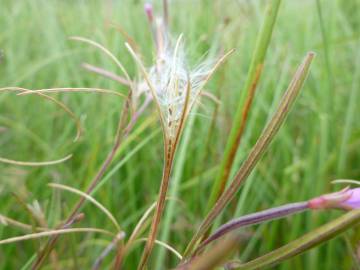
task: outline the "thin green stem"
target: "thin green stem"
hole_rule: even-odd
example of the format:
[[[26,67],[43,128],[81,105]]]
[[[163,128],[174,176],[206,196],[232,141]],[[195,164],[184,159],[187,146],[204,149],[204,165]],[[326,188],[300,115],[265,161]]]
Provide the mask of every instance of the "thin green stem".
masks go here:
[[[266,16],[262,25],[256,44],[244,89],[241,95],[233,122],[228,141],[226,145],[223,158],[221,163],[220,168],[212,188],[211,194],[208,203],[208,211],[212,208],[219,197],[224,191],[227,182],[229,178],[230,172],[243,134],[245,130],[246,124],[255,93],[262,71],[266,54],[271,38],[278,12],[281,0],[273,0],[268,3],[266,10]]]

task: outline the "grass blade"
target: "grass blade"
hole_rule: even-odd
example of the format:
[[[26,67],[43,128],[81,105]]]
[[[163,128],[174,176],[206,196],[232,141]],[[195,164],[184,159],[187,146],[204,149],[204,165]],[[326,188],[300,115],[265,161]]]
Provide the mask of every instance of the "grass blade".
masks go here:
[[[28,161],[21,161],[13,160],[5,158],[0,157],[0,162],[14,165],[21,166],[32,166],[30,167],[45,166],[55,165],[61,163],[62,163],[68,160],[72,157],[72,154],[70,154],[63,158],[55,160],[38,162]]]
[[[112,162],[124,138],[128,134],[124,134],[124,128],[126,124],[129,113],[129,103],[131,95],[130,93],[125,103],[123,106],[118,122],[113,146],[106,158],[86,189],[86,194],[91,194],[100,182],[106,171]],[[51,251],[54,247],[60,235],[55,235],[50,238],[45,246],[38,254],[37,259],[34,263],[32,267],[33,270],[40,269],[40,268]],[[73,220],[77,215],[79,210],[82,206],[86,200],[84,197],[81,197],[70,213],[66,220],[66,224]]]
[[[181,260],[183,258],[181,254],[174,248],[168,244],[162,241],[155,239],[154,243],[165,248],[168,251],[172,252],[177,258]],[[145,242],[149,239],[145,238],[140,238],[134,241],[135,242]]]
[[[79,190],[65,185],[55,183],[51,183],[47,185],[50,186],[50,187],[62,190],[65,190],[75,194],[79,195],[83,197],[87,200],[92,203],[106,215],[111,221],[117,230],[120,232],[121,230],[120,226],[113,215],[112,216],[111,212],[100,203],[91,196],[86,193]]]
[[[112,53],[106,48],[100,44],[90,39],[82,37],[74,36],[72,37],[71,37],[68,39],[86,43],[98,49],[104,53],[113,60],[123,73],[125,76],[128,82],[129,82],[133,81],[130,79],[130,77],[122,63],[115,57],[113,53]]]
[[[241,138],[244,132],[248,116],[259,80],[261,75],[264,62],[267,50],[269,44],[281,1],[282,0],[276,0],[269,2],[266,11],[266,16],[259,34],[249,70],[247,80],[239,102],[227,144],[225,148],[224,156],[221,163],[220,168],[212,188],[211,194],[209,200],[207,209],[210,210],[224,190],[229,177],[230,172],[240,143]]]
[[[37,233],[29,234],[21,236],[14,237],[2,240],[0,240],[0,245],[2,245],[17,242],[22,241],[44,237],[56,235],[71,233],[85,232],[89,232],[105,234],[111,236],[114,234],[106,230],[94,228],[76,228],[70,229],[72,228],[69,229],[65,229],[51,230]]]
[[[56,99],[52,97],[42,93],[38,93],[37,91],[19,87],[6,87],[4,88],[0,88],[0,92],[5,91],[15,91],[15,92],[19,91],[22,93],[18,94],[18,95],[22,95],[20,94],[26,92],[31,92],[53,102],[68,114],[74,121],[76,125],[77,131],[76,138],[75,136],[74,142],[78,140],[80,138],[81,134],[81,125],[80,121],[72,111],[63,103]]]

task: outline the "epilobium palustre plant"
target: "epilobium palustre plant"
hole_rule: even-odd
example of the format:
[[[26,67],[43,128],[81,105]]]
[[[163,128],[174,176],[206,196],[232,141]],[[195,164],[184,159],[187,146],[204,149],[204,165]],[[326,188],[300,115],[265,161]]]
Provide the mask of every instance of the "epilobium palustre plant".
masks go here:
[[[158,228],[164,207],[172,169],[175,154],[185,122],[192,108],[208,80],[216,69],[232,51],[226,54],[218,60],[214,66],[210,67],[206,64],[201,64],[192,71],[186,65],[187,61],[184,54],[181,41],[182,35],[178,37],[175,46],[172,45],[165,20],[158,18],[154,19],[151,6],[146,5],[145,9],[154,32],[154,38],[156,45],[156,63],[147,71],[140,59],[132,49],[130,45],[126,44],[128,49],[140,67],[143,76],[148,85],[150,91],[156,104],[163,131],[164,143],[164,164],[162,180],[160,186],[159,196],[154,216],[142,258],[140,262],[139,269],[143,269],[146,265],[156,239]]]
[[[213,269],[220,266],[230,269],[261,269],[272,266],[299,254],[336,236],[360,221],[360,188],[346,188],[338,192],[322,195],[306,201],[291,203],[234,218],[212,230],[213,223],[223,212],[225,208],[233,199],[267,149],[284,122],[286,117],[299,94],[306,79],[315,54],[310,51],[297,69],[288,87],[272,116],[244,161],[231,180],[229,171],[234,160],[252,103],[256,87],[262,71],[267,49],[281,0],[269,1],[267,14],[255,50],[245,89],[233,125],[219,173],[214,181],[208,205],[208,211],[183,252],[179,252],[168,243],[161,242],[157,238],[167,198],[167,192],[171,179],[171,174],[177,147],[191,110],[197,104],[206,84],[216,70],[234,50],[229,51],[215,61],[208,60],[194,68],[189,68],[182,34],[174,40],[169,29],[168,2],[163,0],[163,17],[154,16],[152,4],[146,3],[145,11],[152,33],[155,50],[153,64],[146,65],[134,41],[126,34],[127,41],[125,45],[138,67],[137,79],[132,79],[124,66],[110,51],[100,44],[87,38],[75,37],[70,38],[88,44],[100,50],[113,60],[122,73],[122,76],[88,63],[82,64],[85,69],[115,81],[129,88],[128,94],[124,95],[112,90],[96,88],[59,88],[32,90],[16,87],[1,88],[0,91],[17,91],[20,95],[35,94],[53,102],[68,113],[75,121],[78,128],[76,139],[81,135],[80,123],[74,113],[64,104],[48,95],[53,92],[95,92],[120,96],[125,99],[119,118],[113,147],[84,192],[58,183],[49,184],[50,187],[78,194],[80,198],[67,217],[54,228],[49,228],[39,203],[26,206],[41,226],[35,227],[19,222],[0,214],[0,223],[12,225],[27,230],[36,231],[23,236],[0,240],[0,245],[42,237],[49,237],[48,241],[39,251],[32,264],[32,269],[40,269],[46,260],[56,249],[56,244],[61,234],[95,232],[112,237],[110,243],[93,259],[92,270],[103,269],[103,262],[115,251],[111,264],[112,269],[121,269],[127,256],[136,243],[145,242],[142,256],[138,258],[138,270],[146,269],[155,244],[159,245],[175,255],[179,260],[176,269]],[[163,132],[164,158],[162,177],[157,200],[147,209],[131,232],[125,232],[112,213],[92,196],[117,153],[122,142],[131,132],[137,121],[152,101],[155,105]],[[238,246],[240,238],[236,231],[242,228],[290,216],[301,212],[322,210],[327,211],[333,209],[340,209],[348,213],[269,253],[247,262],[243,262],[230,257]],[[111,222],[115,231],[109,231],[97,228],[78,228],[74,226],[86,218],[81,210],[85,202],[93,203]],[[29,166],[44,166],[66,161],[70,156],[63,159],[45,162],[32,162],[18,161],[0,158],[0,161],[16,165]],[[50,256],[52,265],[57,266],[56,256]],[[151,218],[150,227],[146,238],[141,237],[148,227]],[[342,183],[353,184],[358,182],[348,181]],[[241,122],[237,122],[242,115]]]

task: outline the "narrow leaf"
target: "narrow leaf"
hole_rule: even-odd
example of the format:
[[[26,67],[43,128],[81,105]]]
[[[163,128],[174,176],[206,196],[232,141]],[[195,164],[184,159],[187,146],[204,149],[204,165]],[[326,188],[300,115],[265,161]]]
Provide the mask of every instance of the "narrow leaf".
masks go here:
[[[345,214],[338,218],[318,228],[296,240],[273,251],[265,255],[244,264],[232,263],[227,268],[234,269],[244,270],[259,269],[263,269],[267,267],[273,266],[285,260],[295,256],[302,253],[335,237],[344,231],[357,224],[360,222],[360,210],[358,209]]]
[[[205,240],[201,244],[197,250],[196,253],[210,243],[219,238],[237,229],[245,227],[251,225],[259,224],[264,222],[281,218],[297,213],[304,211],[308,208],[308,202],[300,202],[296,203],[292,203],[272,208],[242,216],[238,218],[233,219],[219,227],[216,231]]]
[[[14,237],[6,239],[0,240],[0,245],[2,245],[16,242],[28,240],[33,239],[50,236],[64,234],[73,233],[86,232],[99,233],[108,235],[113,236],[113,233],[110,232],[106,230],[94,228],[75,228],[73,229],[62,229],[52,230],[41,232]]]
[[[188,246],[184,256],[187,257],[191,252],[200,242],[201,238],[222,211],[233,198],[241,186],[253,170],[255,166],[269,146],[285,119],[291,107],[296,99],[307,76],[310,65],[314,57],[314,53],[308,53],[303,62],[299,67],[296,72],[276,111],[262,133],[246,159],[238,171],[228,189],[224,192],[210,212],[209,212]]]
[[[79,195],[83,197],[87,200],[92,203],[99,209],[108,217],[119,232],[121,231],[120,225],[118,223],[115,218],[108,209],[91,196],[86,193],[79,190],[65,185],[54,183],[50,183],[49,186],[53,188],[69,191],[70,192]]]
[[[14,165],[21,166],[30,166],[34,167],[39,166],[47,166],[54,165],[65,162],[65,161],[69,160],[72,156],[72,154],[69,155],[63,158],[57,160],[45,161],[40,162],[28,161],[23,161],[13,160],[5,158],[0,157],[0,162]]]

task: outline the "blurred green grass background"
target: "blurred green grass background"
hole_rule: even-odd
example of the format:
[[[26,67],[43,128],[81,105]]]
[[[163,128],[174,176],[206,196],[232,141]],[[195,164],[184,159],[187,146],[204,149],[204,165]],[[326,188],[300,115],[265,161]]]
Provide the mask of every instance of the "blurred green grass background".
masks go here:
[[[245,136],[237,156],[235,168],[239,166],[258,136],[287,86],[296,67],[307,51],[315,51],[317,56],[300,98],[275,141],[233,203],[223,215],[223,221],[230,218],[229,213],[235,211],[238,215],[294,201],[300,201],[334,189],[331,180],[342,178],[359,179],[360,145],[360,98],[358,93],[360,69],[360,3],[356,0],[309,0],[299,1],[283,0]],[[131,75],[136,75],[136,68],[124,45],[124,37],[106,22],[119,24],[136,40],[149,65],[152,59],[151,34],[143,10],[143,2],[126,0],[90,1],[44,0],[22,1],[2,0],[0,11],[0,46],[1,52],[0,75],[0,87],[17,86],[33,89],[57,87],[94,87],[111,89],[126,93],[126,88],[82,69],[81,63],[86,62],[120,73],[116,66],[104,55],[88,46],[67,39],[70,35],[83,36],[101,43],[120,59]],[[112,146],[117,121],[123,100],[117,97],[86,93],[53,94],[72,109],[80,117],[84,132],[80,142],[73,143],[76,129],[70,118],[53,104],[35,96],[17,96],[13,93],[0,92],[0,156],[18,160],[31,161],[53,160],[73,152],[73,159],[59,165],[39,168],[18,167],[11,165],[0,164],[0,213],[29,224],[33,221],[20,201],[30,204],[37,200],[43,209],[50,227],[55,226],[67,213],[78,198],[72,194],[52,190],[46,183],[57,182],[84,190]],[[181,202],[175,204],[171,225],[164,229],[170,232],[167,242],[182,252],[205,213],[206,204],[236,108],[237,100],[245,80],[256,38],[264,13],[265,1],[207,0],[172,0],[170,4],[171,29],[174,34],[183,33],[190,61],[194,63],[209,51],[237,49],[228,62],[219,70],[207,86],[207,90],[217,95],[222,103],[215,120],[215,128],[211,128],[215,107],[211,101],[203,99],[190,130],[183,166],[179,168],[180,184],[175,196]],[[94,196],[112,212],[129,235],[146,208],[155,201],[160,182],[162,165],[162,139],[154,108],[150,107],[137,124],[131,136],[127,139],[105,177],[106,182]],[[261,225],[245,231],[252,237],[244,239],[237,256],[243,260],[253,258],[293,239],[335,217],[337,213],[319,213],[302,214],[293,218]],[[275,269],[352,269],[356,234],[348,234],[283,264]],[[88,269],[107,243],[100,235],[76,235],[61,237],[56,249],[63,269]],[[0,269],[21,269],[45,239],[0,246]],[[111,223],[91,204],[84,207],[85,218],[81,226],[97,227],[112,230]],[[139,244],[125,261],[125,269],[135,268],[143,245]],[[11,226],[0,225],[0,239],[21,235],[22,231]],[[164,269],[176,266],[177,259],[168,253],[160,263]],[[161,1],[154,1],[157,12],[161,11]],[[152,260],[155,265],[159,250],[158,246]],[[110,263],[109,257],[104,264],[104,270]]]

